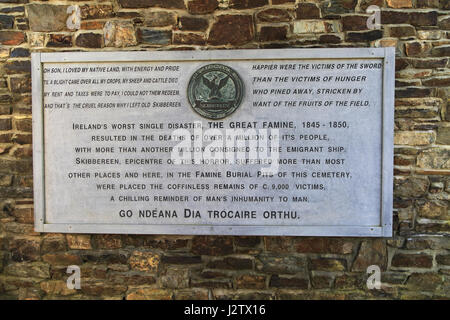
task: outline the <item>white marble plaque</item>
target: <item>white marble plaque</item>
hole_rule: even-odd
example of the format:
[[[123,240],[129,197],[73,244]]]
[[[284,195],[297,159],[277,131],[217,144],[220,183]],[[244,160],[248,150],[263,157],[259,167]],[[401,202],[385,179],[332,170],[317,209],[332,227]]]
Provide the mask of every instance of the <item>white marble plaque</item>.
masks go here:
[[[34,53],[33,58],[33,121],[36,230],[46,232],[167,234],[292,235],[348,236],[392,236],[392,163],[394,54],[392,49],[311,49],[175,52]]]

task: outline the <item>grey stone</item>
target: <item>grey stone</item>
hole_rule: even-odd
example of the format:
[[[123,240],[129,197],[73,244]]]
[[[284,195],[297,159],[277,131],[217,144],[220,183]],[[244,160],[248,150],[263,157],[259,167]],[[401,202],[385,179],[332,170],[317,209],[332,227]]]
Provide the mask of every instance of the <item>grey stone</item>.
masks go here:
[[[67,10],[68,6],[64,5],[58,5],[40,4],[35,3],[27,5],[27,10],[30,28],[33,31],[41,31],[39,32],[51,31],[52,32],[64,30],[66,27],[66,23],[68,16]]]
[[[155,44],[162,45],[169,44],[171,41],[172,36],[172,32],[167,30],[163,30],[147,29],[142,28],[141,30],[140,28],[138,34],[140,42],[144,43],[145,44]]]

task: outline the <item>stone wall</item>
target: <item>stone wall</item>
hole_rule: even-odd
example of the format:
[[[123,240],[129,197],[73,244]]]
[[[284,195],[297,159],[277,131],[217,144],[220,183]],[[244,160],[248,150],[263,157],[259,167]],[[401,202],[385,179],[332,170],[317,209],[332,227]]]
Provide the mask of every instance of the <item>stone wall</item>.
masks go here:
[[[63,1],[0,0],[0,298],[23,299],[84,298],[141,299],[197,299],[251,298],[274,299],[305,298],[321,299],[388,298],[450,298],[450,292],[450,112],[450,0],[104,0]],[[340,238],[188,236],[77,235],[34,233],[33,227],[30,51],[183,50],[250,48],[366,47],[393,46],[397,48],[395,118],[394,238],[388,239]],[[65,286],[67,265],[81,265],[82,281],[81,290],[70,290]],[[368,291],[366,268],[374,263],[382,269],[382,289]],[[366,9],[370,4],[381,7],[381,29],[368,30]],[[72,32],[67,26],[67,7],[77,4],[81,11],[81,29]]]

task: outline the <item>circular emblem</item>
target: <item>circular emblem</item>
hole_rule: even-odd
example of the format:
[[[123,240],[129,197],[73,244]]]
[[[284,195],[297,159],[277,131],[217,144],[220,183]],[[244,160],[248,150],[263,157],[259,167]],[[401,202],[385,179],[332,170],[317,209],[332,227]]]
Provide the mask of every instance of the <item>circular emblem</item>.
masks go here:
[[[221,64],[210,64],[202,67],[193,74],[189,82],[187,91],[189,102],[194,110],[203,117],[210,119],[221,119],[233,113],[239,106],[242,100],[243,94],[243,83],[236,71],[229,67]]]

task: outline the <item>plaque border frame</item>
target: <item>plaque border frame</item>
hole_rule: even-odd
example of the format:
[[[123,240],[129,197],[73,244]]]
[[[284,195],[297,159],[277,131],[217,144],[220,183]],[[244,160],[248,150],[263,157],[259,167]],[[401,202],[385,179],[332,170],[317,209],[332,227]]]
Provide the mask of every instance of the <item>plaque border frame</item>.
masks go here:
[[[268,49],[188,51],[171,51],[169,55],[164,51],[119,51],[91,52],[55,52],[51,53],[35,52],[31,53],[32,80],[33,173],[35,232],[107,234],[157,234],[204,235],[317,236],[342,237],[392,237],[393,193],[393,147],[394,125],[395,59],[395,47],[384,48],[334,48]],[[43,79],[42,64],[47,63],[93,62],[166,61],[196,61],[215,62],[235,60],[261,60],[340,59],[366,59],[383,59],[382,108],[382,141],[381,146],[382,158],[381,169],[380,224],[373,226],[311,226],[261,226],[197,225],[187,224],[183,225],[91,224],[45,224],[45,193],[43,99]]]

